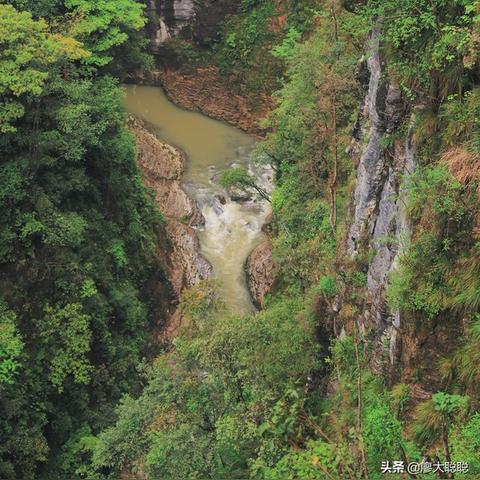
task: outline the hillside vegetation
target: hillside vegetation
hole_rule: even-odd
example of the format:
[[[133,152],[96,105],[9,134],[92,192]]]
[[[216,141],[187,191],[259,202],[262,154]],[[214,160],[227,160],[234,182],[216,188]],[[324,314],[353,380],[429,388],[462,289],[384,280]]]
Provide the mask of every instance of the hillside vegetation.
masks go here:
[[[205,281],[184,292],[179,305],[186,320],[171,349],[160,352],[148,342],[148,331],[157,319],[169,289],[155,252],[164,222],[141,182],[134,159],[134,143],[125,129],[116,73],[152,64],[141,48],[142,8],[136,1],[44,0],[7,2],[0,6],[0,131],[0,196],[2,207],[0,243],[0,479],[230,479],[295,480],[408,478],[408,474],[381,473],[382,461],[468,462],[470,471],[454,473],[454,478],[480,478],[480,78],[479,74],[480,8],[479,0],[243,1],[238,12],[227,17],[220,36],[207,47],[186,46],[191,62],[212,61],[246,94],[272,94],[277,102],[267,121],[269,134],[257,147],[255,156],[274,165],[276,187],[271,198],[273,212],[272,239],[276,281],[262,312],[241,317],[227,311],[213,281]],[[393,162],[401,145],[410,137],[415,151],[415,172],[400,172],[406,178],[405,208],[411,230],[385,289],[389,310],[402,314],[402,354],[393,367],[377,351],[378,331],[359,322],[367,309],[367,272],[374,253],[367,239],[354,257],[347,250],[358,155],[354,138],[368,87],[364,64],[371,54],[367,40],[372,29],[380,30],[380,51],[385,66],[384,79],[400,88],[404,110],[394,130],[384,135],[381,150]],[[432,472],[414,476],[419,479],[439,478]],[[397,238],[382,238],[383,243],[399,243]]]

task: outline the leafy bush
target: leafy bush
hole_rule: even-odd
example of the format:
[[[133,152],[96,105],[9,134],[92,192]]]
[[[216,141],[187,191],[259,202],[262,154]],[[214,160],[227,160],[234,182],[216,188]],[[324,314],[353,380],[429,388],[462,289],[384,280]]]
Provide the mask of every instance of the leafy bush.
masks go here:
[[[282,70],[282,64],[270,54],[270,48],[277,37],[284,32],[275,33],[268,23],[277,15],[275,1],[270,0],[262,2],[251,1],[242,3],[242,15],[233,16],[224,23],[224,42],[218,46],[216,58],[222,72],[234,80],[238,80],[249,95],[253,93],[264,92],[270,93],[278,86],[277,79]],[[261,70],[257,67],[261,65]]]
[[[379,479],[383,477],[380,469],[381,463],[387,459],[392,459],[401,458],[401,450],[403,442],[402,437],[402,425],[395,417],[390,410],[385,398],[379,396],[375,398],[376,401],[366,406],[363,421],[363,428],[370,478],[375,479]]]
[[[23,344],[17,330],[15,323],[15,316],[14,312],[7,310],[5,306],[0,303],[0,392],[2,384],[5,383],[11,384],[14,382],[15,374],[20,366],[20,359],[23,348]]]
[[[474,297],[478,285],[473,274],[470,282],[458,282],[457,274],[466,280],[468,270],[461,271],[459,267],[465,260],[467,252],[471,252],[470,261],[475,258],[475,246],[472,231],[477,204],[476,196],[450,174],[445,165],[441,164],[420,169],[414,174],[410,182],[408,204],[411,217],[418,227],[413,240],[400,261],[401,268],[392,274],[388,294],[391,307],[409,310],[420,313],[431,319],[458,302],[469,290]],[[476,269],[477,261],[472,266]],[[461,302],[466,304],[466,298]]]
[[[413,100],[421,99],[433,103],[443,101],[451,94],[457,92],[470,83],[469,70],[474,69],[478,58],[478,50],[475,37],[475,30],[478,20],[475,1],[450,1],[436,0],[431,2],[426,0],[406,0],[400,5],[394,0],[369,0],[364,13],[370,20],[381,18],[387,48],[389,68],[394,76],[398,78],[406,94]]]
[[[480,414],[476,413],[464,424],[455,426],[451,435],[452,457],[455,461],[462,462],[466,462],[469,466],[469,472],[465,474],[455,474],[459,478],[474,478],[480,474]]]

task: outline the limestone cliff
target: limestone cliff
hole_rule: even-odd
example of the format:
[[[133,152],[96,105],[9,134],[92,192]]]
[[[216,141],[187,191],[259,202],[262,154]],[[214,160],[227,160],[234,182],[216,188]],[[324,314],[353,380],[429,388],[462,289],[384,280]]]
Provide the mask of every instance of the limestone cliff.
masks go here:
[[[444,322],[440,320],[420,323],[412,312],[392,310],[386,298],[392,272],[398,267],[400,259],[416,232],[417,225],[411,224],[406,211],[406,194],[409,177],[416,167],[415,116],[423,107],[410,105],[393,79],[388,77],[388,70],[383,56],[381,34],[377,29],[370,33],[367,52],[359,70],[365,86],[365,96],[355,128],[350,152],[356,167],[356,178],[351,204],[345,250],[354,272],[364,272],[366,283],[363,293],[357,296],[353,306],[354,316],[346,314],[353,302],[342,292],[331,309],[335,334],[339,335],[356,325],[369,349],[369,361],[374,372],[383,375],[388,384],[409,383],[412,402],[427,400],[435,392],[443,388],[444,382],[437,367],[441,358],[448,358],[456,348],[456,340],[461,334],[461,322]]]
[[[185,31],[189,31],[191,22],[195,15],[195,4],[194,0],[149,0],[148,11],[151,21],[152,41],[153,47],[157,49],[168,39],[180,34]]]
[[[150,26],[152,45],[157,52],[165,41],[178,36],[195,42],[200,45],[208,45],[217,39],[223,22],[227,15],[238,10],[239,2],[232,0],[149,0],[147,13],[150,19]]]
[[[386,299],[386,291],[390,273],[396,266],[402,244],[408,240],[409,230],[404,204],[404,183],[414,167],[414,152],[411,133],[393,138],[401,124],[408,121],[405,101],[398,86],[386,76],[386,67],[381,52],[379,31],[375,30],[370,33],[367,59],[362,67],[367,70],[368,86],[355,131],[351,151],[353,159],[357,163],[356,180],[348,238],[348,254],[354,259],[368,253],[369,259],[364,268],[367,276],[366,299],[359,323],[362,331],[373,333],[375,355],[371,355],[373,366],[377,371],[391,368],[400,352],[400,333],[402,329],[400,314],[389,309]],[[385,356],[389,359],[389,367],[384,362]]]

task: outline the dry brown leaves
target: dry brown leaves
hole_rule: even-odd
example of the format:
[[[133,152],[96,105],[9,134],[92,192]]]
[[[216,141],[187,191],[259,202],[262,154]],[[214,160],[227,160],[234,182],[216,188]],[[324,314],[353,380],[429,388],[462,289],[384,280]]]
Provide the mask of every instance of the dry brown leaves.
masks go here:
[[[480,200],[480,154],[471,152],[466,149],[462,146],[457,146],[449,150],[442,156],[441,160],[446,163],[451,174],[462,184],[466,186],[470,186],[475,185],[478,197]]]

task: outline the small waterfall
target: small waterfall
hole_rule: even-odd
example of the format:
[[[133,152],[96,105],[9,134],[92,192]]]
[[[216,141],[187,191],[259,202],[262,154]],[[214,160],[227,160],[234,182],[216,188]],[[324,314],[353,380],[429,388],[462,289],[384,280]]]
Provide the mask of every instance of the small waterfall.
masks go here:
[[[220,191],[213,180],[210,188],[193,190],[193,195],[202,208],[202,213],[205,219],[205,225],[199,229],[198,233],[200,241],[202,255],[213,265],[214,277],[220,280],[219,288],[229,307],[234,311],[240,313],[247,313],[254,309],[246,284],[244,265],[253,248],[263,241],[262,227],[271,209],[267,201],[256,198],[251,198],[241,201],[233,201],[226,192]],[[271,169],[267,167],[255,167],[250,165],[249,169],[259,180],[260,185],[268,191],[272,190],[271,177]],[[214,179],[219,175],[213,175]]]

